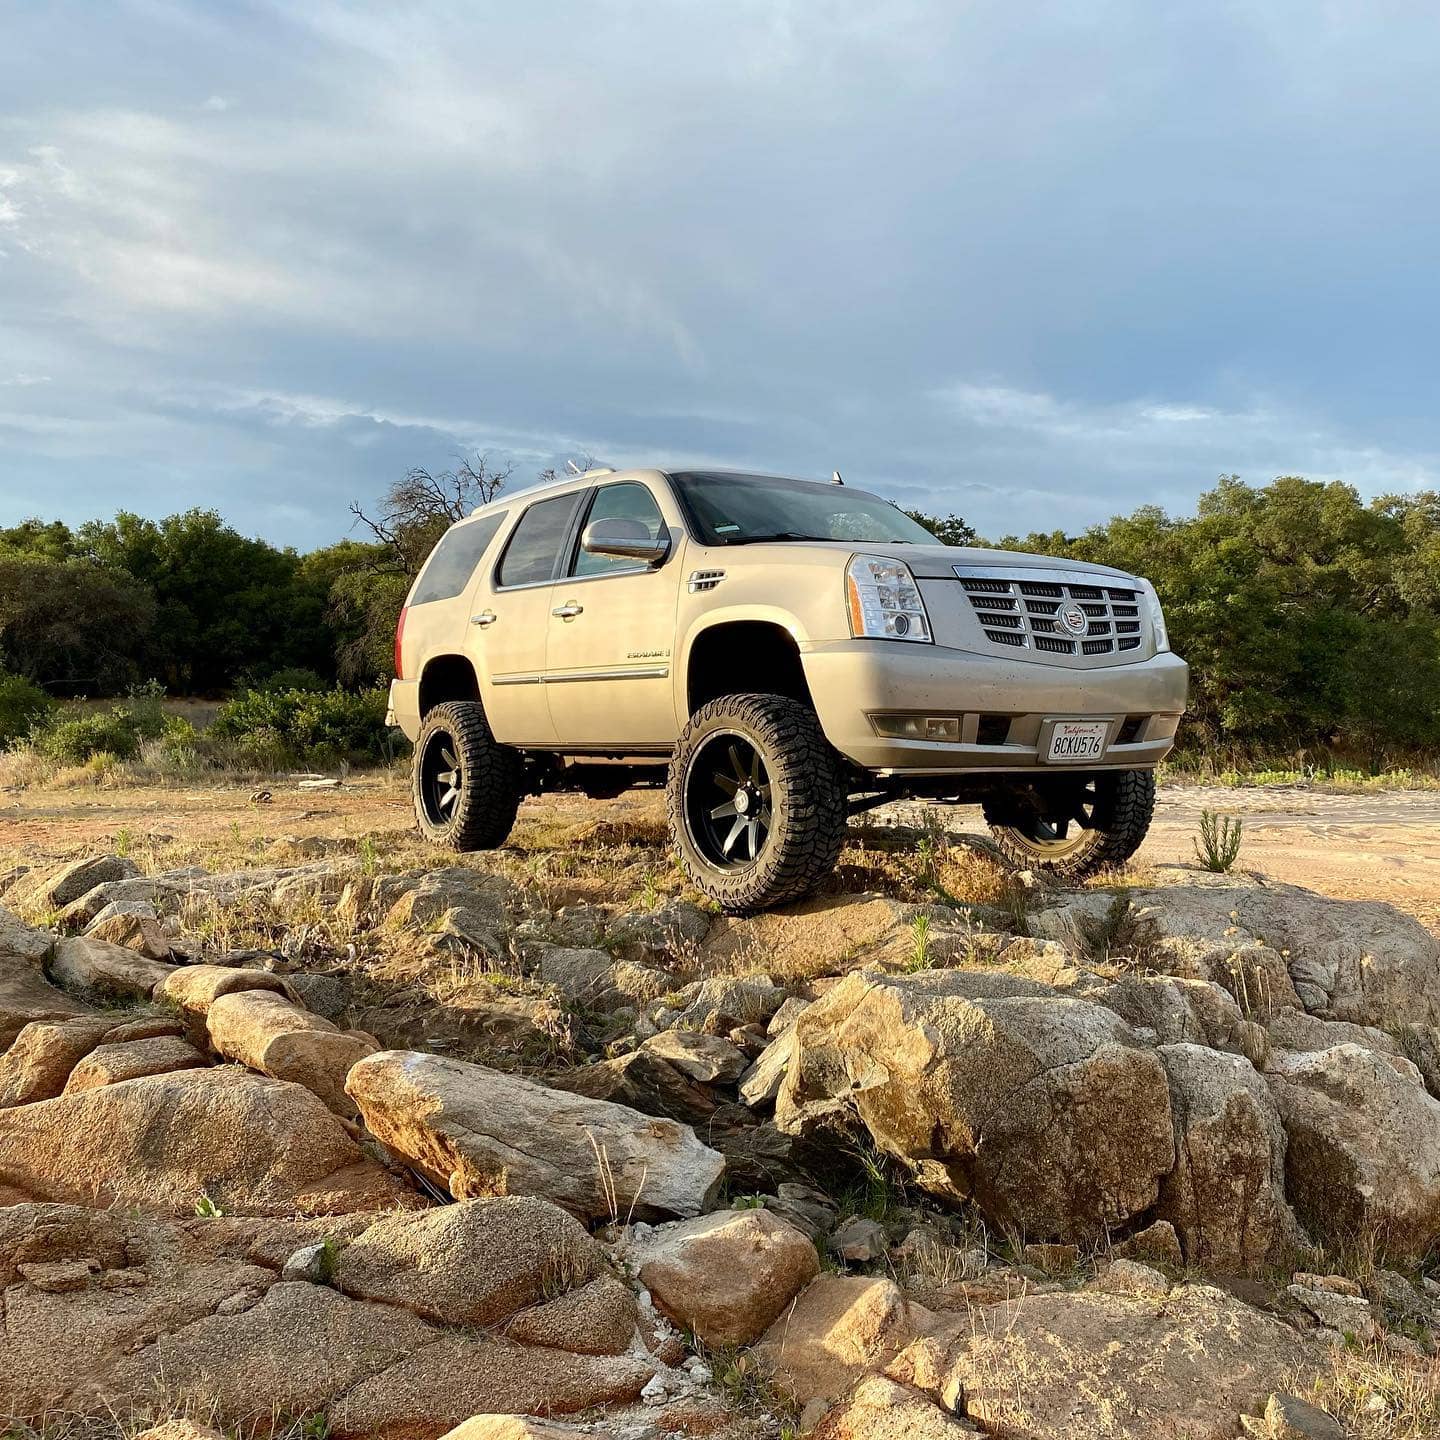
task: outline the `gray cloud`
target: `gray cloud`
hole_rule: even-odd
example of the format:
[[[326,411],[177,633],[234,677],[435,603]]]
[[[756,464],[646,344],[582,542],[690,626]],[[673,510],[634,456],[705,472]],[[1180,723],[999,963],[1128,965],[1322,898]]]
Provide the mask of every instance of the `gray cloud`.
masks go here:
[[[1440,484],[1434,368],[1436,199],[1427,175],[1440,105],[1432,80],[1440,22],[1431,6],[1346,3],[1170,8],[1123,0],[1091,6],[920,3],[589,3],[482,13],[448,4],[219,7],[153,0],[103,9],[64,1],[10,13],[0,63],[0,520],[207,504],[274,538],[310,546],[344,532],[349,498],[372,496],[408,464],[440,465],[469,448],[507,453],[523,474],[580,449],[619,463],[698,461],[846,476],[928,509],[960,509],[987,530],[1079,525],[1149,500],[1182,509],[1222,471],[1347,477],[1369,492]]]

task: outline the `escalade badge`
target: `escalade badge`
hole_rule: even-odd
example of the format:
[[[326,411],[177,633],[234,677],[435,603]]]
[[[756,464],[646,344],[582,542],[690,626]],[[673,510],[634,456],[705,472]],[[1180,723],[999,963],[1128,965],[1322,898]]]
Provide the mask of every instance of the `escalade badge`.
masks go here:
[[[1063,609],[1058,617],[1062,626],[1072,635],[1082,635],[1088,628],[1088,619],[1084,611],[1077,605],[1072,605]]]

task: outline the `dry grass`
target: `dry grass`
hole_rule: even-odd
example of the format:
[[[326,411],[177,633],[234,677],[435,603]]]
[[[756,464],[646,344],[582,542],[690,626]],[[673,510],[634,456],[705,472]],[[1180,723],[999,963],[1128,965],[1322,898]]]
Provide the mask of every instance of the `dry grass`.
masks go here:
[[[1334,1416],[1354,1440],[1433,1440],[1440,1432],[1440,1358],[1400,1356],[1377,1346],[1333,1348],[1327,1369],[1307,1388],[1294,1391]]]

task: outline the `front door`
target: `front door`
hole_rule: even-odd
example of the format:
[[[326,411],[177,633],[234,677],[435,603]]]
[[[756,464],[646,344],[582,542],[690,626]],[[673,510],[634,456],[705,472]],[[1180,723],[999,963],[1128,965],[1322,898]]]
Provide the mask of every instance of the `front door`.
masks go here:
[[[482,677],[487,717],[496,738],[506,744],[543,746],[555,744],[556,736],[545,691],[546,649],[551,624],[552,590],[570,532],[575,510],[585,492],[580,490],[535,502],[524,511],[505,544],[498,565],[483,577],[472,597],[468,648]]]
[[[622,482],[597,488],[575,534],[563,575],[550,589],[550,627],[545,666],[551,721],[561,746],[654,748],[673,744],[679,732],[672,665],[683,533],[677,513],[668,520],[656,496],[641,482]],[[652,538],[669,533],[672,550],[662,563],[652,566],[628,559],[590,554],[580,547],[579,536],[586,524],[599,519],[623,519],[644,527]]]

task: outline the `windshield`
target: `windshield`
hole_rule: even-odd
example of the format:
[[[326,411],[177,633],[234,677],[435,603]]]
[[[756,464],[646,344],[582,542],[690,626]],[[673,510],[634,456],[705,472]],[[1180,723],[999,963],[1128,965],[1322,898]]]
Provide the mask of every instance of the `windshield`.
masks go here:
[[[857,542],[878,541],[938,544],[934,536],[883,498],[843,486],[756,475],[700,472],[672,473],[671,478],[699,539],[710,545],[739,544],[764,540],[812,539]]]

